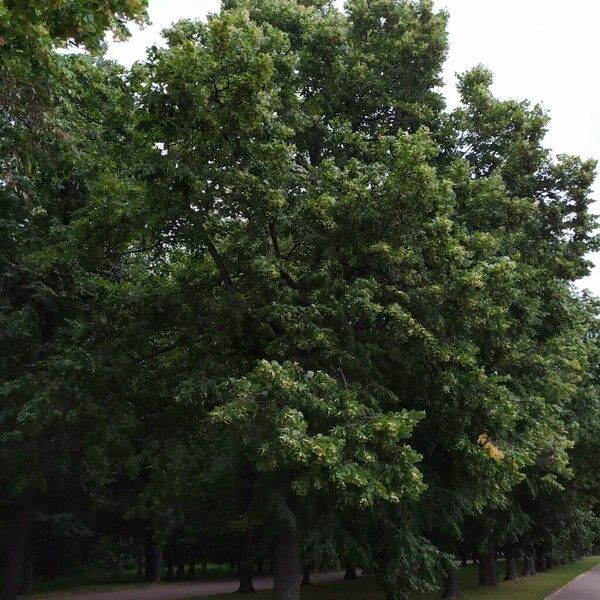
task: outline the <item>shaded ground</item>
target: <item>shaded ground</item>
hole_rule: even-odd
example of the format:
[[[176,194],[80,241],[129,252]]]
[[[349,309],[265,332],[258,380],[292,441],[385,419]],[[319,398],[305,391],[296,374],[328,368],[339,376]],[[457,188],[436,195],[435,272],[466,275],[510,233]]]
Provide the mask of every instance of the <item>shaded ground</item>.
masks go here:
[[[550,571],[531,578],[520,578],[516,581],[502,582],[497,587],[485,588],[478,587],[478,568],[471,565],[467,568],[460,568],[459,575],[465,600],[542,600],[581,574],[598,565],[600,557],[588,557],[578,561],[554,568]],[[375,583],[366,577],[353,582],[334,581],[323,585],[317,585],[302,589],[301,600],[385,600],[384,594]],[[411,600],[438,600],[442,597],[440,591],[436,590],[428,593],[411,595]],[[252,600],[271,600],[271,592],[260,592],[252,596]],[[600,588],[589,599],[600,600]],[[201,598],[201,600],[225,600],[221,597]],[[500,561],[499,571],[504,576],[504,565]],[[580,600],[579,597],[573,599],[569,598],[566,600]],[[581,600],[589,600],[584,595]]]
[[[520,578],[513,582],[502,582],[497,588],[478,588],[477,568],[471,565],[458,571],[465,600],[570,600],[600,600],[600,557],[587,557],[579,561],[555,568],[550,571],[531,578]],[[101,592],[62,592],[57,595],[47,596],[55,600],[223,600],[222,594],[230,594],[237,589],[237,582],[232,580],[172,583]],[[311,581],[325,584],[311,586],[302,589],[302,600],[384,600],[384,595],[374,582],[365,577],[353,582],[342,582],[342,573],[314,574]],[[259,592],[251,596],[252,600],[271,600],[272,580],[268,578],[255,578],[255,585]],[[438,600],[442,596],[438,590],[427,594],[415,595],[410,600]],[[504,567],[501,562],[499,570],[503,576]],[[553,592],[572,582],[558,592]]]
[[[169,583],[165,584],[158,584],[136,589],[131,589],[116,591],[85,593],[67,593],[63,595],[52,594],[49,598],[53,600],[181,600],[193,597],[198,598],[232,593],[236,591],[238,586],[238,580],[225,580],[227,581]],[[319,573],[311,575],[311,582],[320,583],[338,581],[343,577],[343,573]],[[256,577],[253,584],[257,590],[268,590],[272,588],[273,582],[271,577]]]

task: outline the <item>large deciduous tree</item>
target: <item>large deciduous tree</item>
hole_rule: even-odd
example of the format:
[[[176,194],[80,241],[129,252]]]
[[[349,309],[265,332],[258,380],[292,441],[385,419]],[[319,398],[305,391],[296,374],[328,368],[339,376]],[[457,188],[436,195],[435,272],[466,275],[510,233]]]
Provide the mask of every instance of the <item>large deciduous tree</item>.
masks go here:
[[[105,29],[122,30],[125,18],[143,17],[143,2],[18,3],[0,0],[0,58],[6,85],[1,93],[0,288],[1,456],[0,482],[9,492],[1,507],[9,546],[5,599],[14,600],[34,510],[51,512],[61,494],[48,493],[49,484],[70,490],[68,506],[84,496],[146,542],[148,577],[158,579],[161,554],[181,565],[196,535],[218,539],[240,566],[241,589],[251,589],[251,567],[262,548],[272,550],[276,600],[298,600],[303,551],[326,539],[352,571],[356,558],[379,579],[390,599],[405,599],[411,590],[431,587],[443,574],[445,598],[460,597],[453,560],[460,548],[479,554],[481,584],[497,584],[496,553],[503,548],[513,577],[520,550],[530,570],[588,549],[597,531],[593,450],[598,408],[595,304],[571,288],[589,269],[585,254],[597,246],[589,206],[595,163],[568,156],[555,157],[542,145],[548,118],[538,106],[493,97],[489,72],[479,66],[459,78],[460,107],[448,112],[438,89],[446,49],[445,18],[426,0],[348,0],[343,11],[329,0],[224,0],[221,12],[203,23],[184,21],[165,32],[167,47],[155,48],[129,72],[99,60],[55,57],[53,47],[81,43],[96,52]]]

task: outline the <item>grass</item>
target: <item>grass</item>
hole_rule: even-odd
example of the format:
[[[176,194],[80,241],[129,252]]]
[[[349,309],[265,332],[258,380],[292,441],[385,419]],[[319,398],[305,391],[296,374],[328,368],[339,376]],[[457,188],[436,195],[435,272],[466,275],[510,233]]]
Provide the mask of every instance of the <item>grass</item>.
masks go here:
[[[554,568],[548,572],[529,578],[520,578],[515,581],[501,583],[497,588],[479,588],[477,584],[477,570],[472,566],[461,569],[459,574],[465,600],[543,600],[550,594],[581,574],[589,570],[600,563],[600,557],[588,557],[572,563]],[[360,579],[353,582],[340,582],[317,585],[302,589],[302,600],[385,600],[383,594],[371,580],[365,579]],[[426,594],[416,595],[410,600],[438,600],[441,596],[440,592],[433,592]],[[269,591],[255,593],[251,596],[253,600],[271,600],[273,594]],[[223,600],[223,596],[213,596],[200,598],[191,598],[188,600]]]

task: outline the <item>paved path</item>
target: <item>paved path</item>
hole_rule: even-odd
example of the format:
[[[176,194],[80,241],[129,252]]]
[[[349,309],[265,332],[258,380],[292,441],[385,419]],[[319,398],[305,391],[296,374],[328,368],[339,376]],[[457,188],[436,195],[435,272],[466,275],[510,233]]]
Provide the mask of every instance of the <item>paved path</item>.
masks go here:
[[[47,597],[53,600],[180,600],[190,598],[232,593],[237,590],[238,582],[234,580],[227,581],[174,583],[168,584],[158,584],[141,588],[107,592],[77,593],[60,596],[54,595]],[[311,582],[318,583],[340,580],[344,576],[340,571],[331,573],[319,573],[311,574]],[[253,584],[257,590],[271,589],[273,585],[272,577],[256,577]]]
[[[600,600],[600,565],[590,571],[580,576],[567,585],[562,589],[556,593],[550,596],[548,600]]]

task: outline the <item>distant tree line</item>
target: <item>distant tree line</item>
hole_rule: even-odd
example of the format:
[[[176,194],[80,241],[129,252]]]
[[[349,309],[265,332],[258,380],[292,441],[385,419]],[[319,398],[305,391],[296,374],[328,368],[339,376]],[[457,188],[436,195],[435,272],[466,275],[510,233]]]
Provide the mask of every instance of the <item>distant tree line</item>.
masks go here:
[[[126,35],[126,19],[144,20],[143,0],[0,1],[0,530],[3,600],[13,600],[36,581],[95,566],[138,568],[140,579],[200,577],[211,563],[231,564],[247,593],[257,572],[274,574],[274,600],[295,600],[314,569],[342,568],[350,580],[360,569],[376,578],[391,600],[444,583],[444,598],[460,598],[456,560],[478,562],[481,586],[536,573],[590,552],[599,541],[600,457],[598,301],[573,285],[589,272],[588,253],[598,247],[590,205],[595,163],[553,153],[543,145],[548,118],[540,106],[495,98],[490,72],[479,66],[459,77],[460,106],[449,110],[440,92],[442,66],[447,51],[446,14],[434,11],[430,0],[348,0],[342,12],[328,0],[224,0],[221,12],[204,22],[181,21],[166,32],[166,47],[149,49],[146,60],[126,69],[99,56],[106,30]],[[65,44],[86,46],[89,54],[65,55],[54,51]],[[505,557],[506,573],[498,573],[497,556]]]

